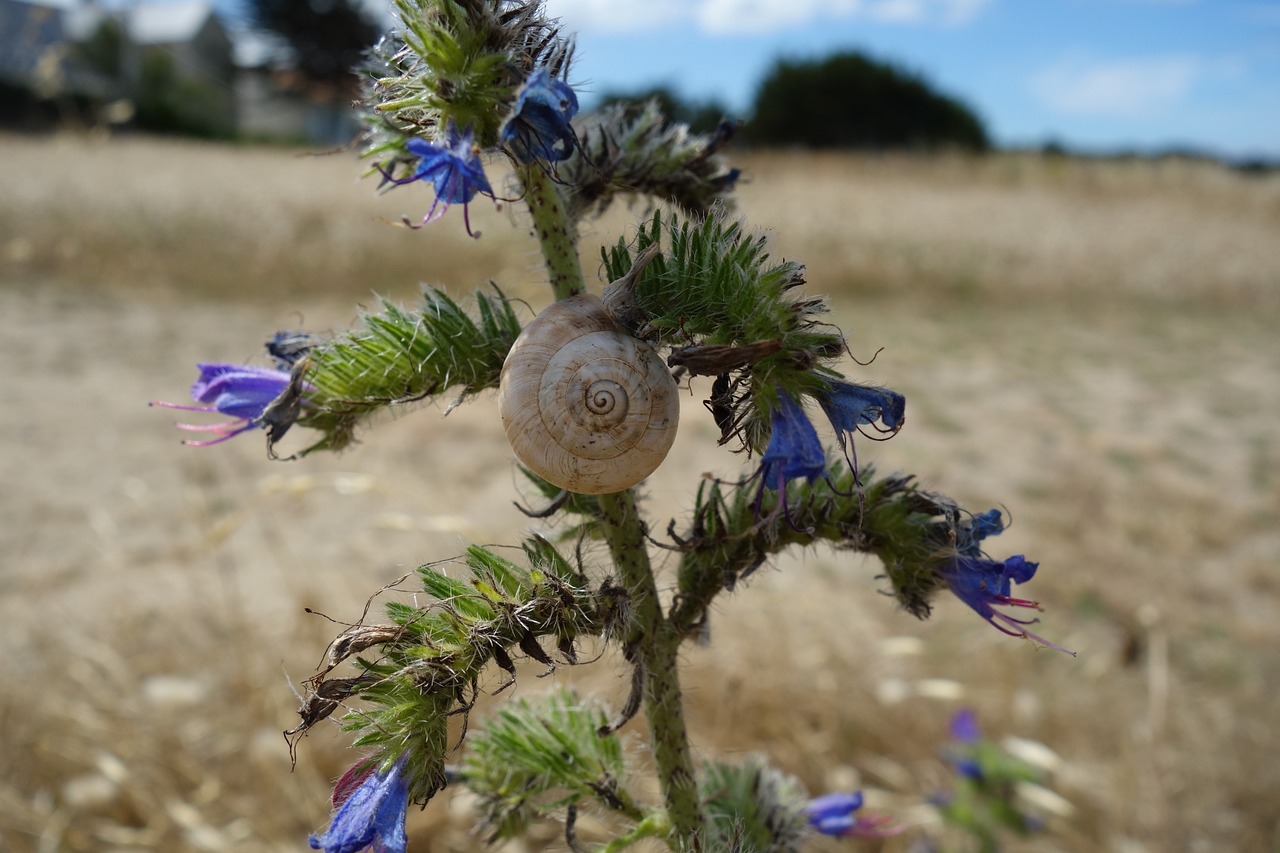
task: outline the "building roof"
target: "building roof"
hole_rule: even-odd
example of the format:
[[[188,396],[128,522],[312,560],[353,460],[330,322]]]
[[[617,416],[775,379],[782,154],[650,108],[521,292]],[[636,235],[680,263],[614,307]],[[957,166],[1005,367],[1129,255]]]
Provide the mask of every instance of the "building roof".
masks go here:
[[[57,9],[45,5],[7,0],[0,0],[0,79],[15,81],[25,80],[33,74],[41,59],[49,49],[64,39],[62,19]]]

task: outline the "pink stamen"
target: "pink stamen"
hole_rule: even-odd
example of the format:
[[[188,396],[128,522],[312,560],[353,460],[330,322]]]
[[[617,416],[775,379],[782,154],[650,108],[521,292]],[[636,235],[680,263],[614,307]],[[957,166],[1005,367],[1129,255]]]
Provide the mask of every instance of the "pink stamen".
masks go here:
[[[1032,624],[1039,620],[1032,620],[1025,622],[1013,618],[1001,613],[994,613],[994,617],[991,622],[997,629],[1011,636],[1027,639],[1042,646],[1076,657],[1077,653],[1069,650],[1021,627],[1011,629],[996,623],[996,619],[1018,626]]]
[[[1040,611],[1044,611],[1038,602],[1024,599],[1013,598],[1002,595],[992,595],[994,602],[1004,605],[1021,607],[1034,609]]]
[[[218,411],[214,406],[194,406],[178,404],[164,401],[150,401],[148,406],[160,407],[188,411],[211,412]]]
[[[222,433],[215,438],[200,441],[190,440],[185,440],[181,443],[185,445],[195,447],[204,447],[218,444],[228,440],[254,427],[254,423],[246,423],[243,427],[227,432]]]
[[[192,431],[202,431],[223,433],[233,429],[237,433],[246,429],[247,422],[242,419],[215,424],[204,425],[198,424],[175,423],[175,426],[180,429]]]

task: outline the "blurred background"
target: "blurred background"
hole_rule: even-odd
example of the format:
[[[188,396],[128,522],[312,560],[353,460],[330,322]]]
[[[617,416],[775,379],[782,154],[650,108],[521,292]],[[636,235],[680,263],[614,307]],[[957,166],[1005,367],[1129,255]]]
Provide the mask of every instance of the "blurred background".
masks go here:
[[[1041,831],[1006,841],[1010,850],[1280,850],[1280,432],[1280,239],[1279,17],[1273,4],[1102,0],[868,0],[862,3],[674,2],[627,6],[568,0],[549,7],[581,34],[575,74],[585,105],[659,97],[676,118],[710,127],[725,114],[745,120],[731,157],[743,170],[738,211],[783,255],[807,263],[811,292],[826,293],[858,359],[846,373],[907,394],[908,426],[890,442],[858,448],[882,472],[905,470],[974,511],[1000,505],[1014,520],[994,550],[1042,562],[1026,593],[1046,607],[1039,633],[1080,653],[1075,660],[1000,635],[956,600],[942,599],[927,623],[896,610],[872,562],[824,548],[784,558],[719,604],[708,645],[686,650],[686,683],[696,747],[705,756],[766,755],[817,793],[857,785],[907,830],[880,850],[975,849],[926,803],[956,785],[944,753],[952,713],[973,707],[986,736],[1036,760],[1047,795],[1025,804]],[[379,196],[346,146],[355,134],[349,67],[385,24],[385,8],[347,3],[0,3],[0,471],[0,850],[297,850],[327,820],[330,784],[354,757],[337,727],[312,732],[292,766],[281,732],[296,722],[294,690],[374,594],[421,564],[458,556],[468,543],[516,543],[531,527],[511,501],[528,501],[488,395],[443,416],[448,399],[373,427],[345,454],[271,463],[254,434],[205,450],[185,447],[154,399],[184,402],[198,361],[268,363],[262,343],[279,329],[341,332],[381,296],[412,306],[423,281],[464,297],[490,280],[528,301],[527,320],[549,300],[527,223],[515,206],[472,203],[473,241],[453,215],[417,233],[392,224],[427,211],[431,192],[412,186]],[[673,455],[643,489],[656,529],[687,511],[698,473],[737,478],[751,463],[722,449],[694,385]],[[466,794],[447,792],[410,818],[412,851],[477,849]],[[566,683],[622,703],[630,673],[610,655],[540,681],[537,664],[496,701]],[[617,208],[583,232],[585,269],[646,210]],[[553,831],[506,850],[565,849]]]

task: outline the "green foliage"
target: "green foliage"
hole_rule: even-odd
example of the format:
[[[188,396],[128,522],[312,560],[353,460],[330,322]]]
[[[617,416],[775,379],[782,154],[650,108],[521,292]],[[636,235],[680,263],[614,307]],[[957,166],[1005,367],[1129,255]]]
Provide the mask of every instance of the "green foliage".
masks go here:
[[[749,143],[764,146],[799,145],[812,148],[913,149],[957,148],[982,152],[989,148],[988,136],[979,117],[961,101],[938,92],[920,76],[856,52],[845,52],[817,61],[778,60],[758,87],[753,106],[753,115],[743,133]]]
[[[545,66],[554,77],[566,71],[572,55],[572,42],[560,36],[558,24],[544,16],[541,3],[513,4],[505,0],[394,0],[401,23],[396,32],[379,43],[360,73],[365,77],[364,118],[366,129],[364,156],[380,159],[405,158],[404,143],[411,137],[436,138],[450,120],[460,128],[472,128],[481,147],[494,147],[502,122],[529,67]]]
[[[752,757],[740,765],[714,763],[706,765],[700,774],[699,787],[707,822],[707,837],[702,848],[709,850],[735,851],[739,853],[797,853],[808,835],[808,826],[805,814],[806,795],[797,781],[769,766],[762,758]]]
[[[374,411],[395,408],[459,387],[463,396],[497,385],[503,362],[521,327],[509,300],[499,292],[475,294],[478,319],[474,319],[442,291],[427,287],[423,291],[424,308],[410,312],[384,301],[381,311],[363,316],[363,326],[313,349],[306,375],[308,408],[298,422],[324,432],[324,438],[310,449],[341,449],[351,442],[358,424]]]
[[[516,670],[511,656],[516,650],[547,666],[556,664],[539,643],[540,636],[553,640],[566,662],[577,662],[572,642],[578,637],[601,634],[613,603],[610,593],[598,597],[547,540],[535,538],[524,545],[531,567],[525,568],[477,545],[468,548],[465,561],[472,574],[468,581],[454,578],[434,566],[421,566],[416,573],[424,593],[436,602],[423,608],[392,601],[385,608],[391,624],[354,626],[335,639],[328,653],[328,668],[309,682],[311,694],[301,713],[304,721],[288,734],[298,737],[356,695],[365,702],[359,708],[348,708],[343,727],[357,733],[356,745],[379,747],[385,760],[407,753],[412,769],[411,793],[424,802],[445,784],[444,761],[448,751],[447,724],[451,715],[469,712],[468,692],[474,696],[481,673],[492,660],[513,680]],[[332,671],[351,660],[360,674],[354,677],[331,677]]]
[[[228,93],[217,85],[186,77],[178,73],[172,57],[163,51],[147,49],[143,56],[140,79],[135,94],[137,127],[151,131],[217,138],[230,138],[234,131]]]
[[[1011,754],[997,743],[983,738],[952,744],[947,755],[958,771],[955,786],[939,799],[938,810],[946,822],[972,836],[982,851],[996,851],[1001,849],[1001,841],[1009,835],[1027,836],[1043,828],[1043,820],[1027,807],[1020,792],[1026,788],[1049,790],[1044,788],[1045,774],[1039,769]]]
[[[125,37],[120,24],[115,18],[108,16],[97,26],[87,39],[74,45],[75,57],[87,67],[113,80],[119,80],[122,69],[122,57]]]
[[[709,344],[747,344],[769,339],[779,339],[799,330],[808,314],[822,310],[821,303],[796,300],[788,291],[803,282],[801,265],[786,260],[775,261],[768,251],[765,236],[748,232],[739,221],[722,216],[687,219],[656,212],[640,230],[633,246],[623,239],[600,253],[609,279],[623,279],[641,252],[653,244],[664,248],[641,273],[633,288],[634,300],[644,319],[636,329],[640,336],[670,347],[695,342]]]
[[[481,823],[491,830],[490,841],[517,836],[533,821],[581,801],[593,802],[633,822],[644,818],[644,812],[625,785],[628,773],[619,737],[602,734],[608,727],[608,715],[599,703],[582,701],[562,688],[535,699],[518,699],[503,706],[471,740],[461,772],[467,784],[480,798]]]
[[[773,555],[796,546],[805,547],[825,542],[839,548],[874,554],[883,562],[893,595],[906,610],[921,619],[930,615],[932,597],[942,588],[935,566],[948,555],[956,517],[955,505],[945,497],[920,490],[910,478],[897,475],[876,479],[869,465],[856,474],[846,469],[810,483],[801,479],[790,482],[785,496],[754,484],[731,486],[714,481],[701,483],[689,522],[674,538],[681,555],[677,576],[677,601],[668,618],[685,633],[696,634],[715,596],[757,570]]]
[[[742,223],[719,214],[686,221],[674,215],[664,218],[660,210],[640,229],[633,247],[623,240],[601,254],[610,279],[623,278],[639,254],[652,245],[665,248],[640,273],[627,293],[605,292],[606,303],[621,303],[628,324],[637,335],[674,349],[669,362],[701,375],[741,375],[732,405],[735,427],[751,450],[762,450],[767,436],[767,420],[780,389],[798,397],[822,386],[821,374],[847,352],[840,331],[817,320],[826,310],[826,301],[801,295],[795,289],[804,282],[802,265],[770,256],[764,235],[748,233]]]
[[[277,34],[287,42],[292,52],[294,66],[310,80],[342,84],[355,82],[352,69],[359,65],[366,50],[376,42],[382,32],[378,22],[371,17],[366,6],[354,0],[327,0],[323,3],[288,0],[248,0],[245,6],[250,22],[258,28]]]
[[[571,222],[602,214],[617,199],[647,198],[672,205],[689,216],[704,216],[714,209],[731,207],[729,196],[739,172],[728,167],[718,153],[736,131],[736,124],[721,125],[706,135],[691,133],[685,125],[670,122],[652,99],[636,112],[618,104],[604,109],[587,118],[578,126],[579,146],[572,157],[558,166],[556,176],[565,211]]]

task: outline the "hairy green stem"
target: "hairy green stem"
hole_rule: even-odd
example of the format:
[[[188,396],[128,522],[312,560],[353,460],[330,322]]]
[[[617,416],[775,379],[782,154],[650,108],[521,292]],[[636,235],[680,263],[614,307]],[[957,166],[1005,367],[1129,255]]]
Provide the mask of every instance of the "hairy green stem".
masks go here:
[[[519,168],[517,173],[524,190],[525,198],[532,216],[535,233],[539,241],[556,301],[585,292],[585,284],[575,238],[575,230],[565,211],[554,183],[543,166],[533,163]]]
[[[645,526],[639,514],[633,490],[600,496],[603,532],[617,570],[630,598],[632,617],[624,647],[629,658],[643,674],[643,703],[670,827],[667,837],[673,847],[682,851],[699,849],[703,823],[685,722],[677,665],[682,633],[664,617],[646,547]],[[576,244],[576,233],[549,175],[539,166],[533,163],[518,170],[556,300],[560,300],[586,291]]]
[[[663,617],[655,581],[647,552],[643,524],[638,512],[633,489],[600,497],[605,535],[612,557],[631,600],[632,617],[625,643],[626,652],[634,664],[642,668],[644,706],[660,782],[671,827],[670,839],[677,850],[699,850],[703,821],[684,717],[678,669],[678,651],[682,637],[674,625]]]

